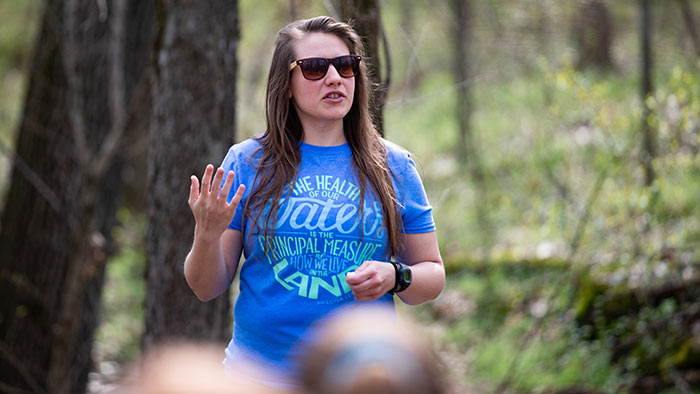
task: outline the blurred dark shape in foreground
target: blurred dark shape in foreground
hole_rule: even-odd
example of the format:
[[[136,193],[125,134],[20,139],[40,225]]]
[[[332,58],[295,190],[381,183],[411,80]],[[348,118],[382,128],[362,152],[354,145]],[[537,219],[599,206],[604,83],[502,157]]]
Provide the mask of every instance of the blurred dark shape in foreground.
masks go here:
[[[342,311],[311,331],[307,341],[301,345],[305,347],[301,365],[301,382],[307,393],[322,394],[328,393],[341,394],[361,393],[366,394],[380,393],[387,394],[436,394],[445,392],[442,377],[442,368],[429,343],[421,337],[421,332],[413,323],[403,320],[396,316],[396,312],[379,308],[365,308],[353,307]]]

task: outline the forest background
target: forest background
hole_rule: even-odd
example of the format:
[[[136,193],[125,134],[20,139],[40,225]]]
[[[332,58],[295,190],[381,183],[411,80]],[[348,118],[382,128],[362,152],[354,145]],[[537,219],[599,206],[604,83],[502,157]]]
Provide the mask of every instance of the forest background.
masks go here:
[[[687,0],[595,1],[591,0],[409,1],[366,2],[380,17],[377,56],[381,79],[388,88],[383,111],[383,135],[413,152],[432,204],[449,281],[439,300],[417,308],[401,307],[401,312],[421,321],[442,356],[454,386],[470,392],[694,392],[700,391],[700,78],[699,1]],[[133,46],[121,52],[108,44],[104,52],[119,59],[144,54],[124,67],[145,70],[143,79],[105,70],[105,83],[83,88],[105,93],[106,117],[95,111],[81,121],[71,106],[77,95],[32,94],[32,70],[59,47],[65,72],[47,83],[70,92],[83,74],[98,73],[80,62],[96,54],[71,51],[70,42],[51,46],[42,29],[45,8],[70,10],[71,1],[1,0],[0,7],[0,192],[2,208],[0,319],[0,392],[45,392],[51,382],[98,392],[145,348],[174,333],[205,340],[225,340],[229,324],[230,299],[205,308],[185,292],[147,283],[174,281],[191,238],[192,225],[185,202],[189,174],[173,180],[166,157],[197,158],[190,173],[220,160],[229,144],[260,133],[264,128],[264,88],[276,31],[292,19],[342,12],[345,1],[267,1],[210,2],[221,11],[209,27],[218,41],[199,43],[202,59],[180,69],[163,59],[183,55],[174,49],[187,32],[168,42],[168,25],[207,19],[174,1],[154,2],[155,6],[123,7],[121,22],[109,22]],[[74,129],[55,141],[33,144],[32,152],[53,147],[76,157],[52,162],[41,161],[19,148],[32,126],[52,124],[58,120]],[[31,347],[48,349],[30,361],[19,361],[21,330],[47,340]],[[25,202],[49,207],[12,206],[12,183],[25,178],[35,194]],[[42,233],[61,233],[43,209],[66,212],[72,231],[63,239]],[[182,124],[185,135],[167,121],[190,109],[211,122]],[[119,1],[95,1],[97,20],[111,21]],[[71,267],[45,271],[41,280],[31,279],[43,267],[59,267],[62,260],[94,262],[81,272]],[[184,210],[186,219],[170,220],[154,214],[172,201]],[[71,369],[63,360],[80,359],[85,366],[70,383],[61,382],[61,373]],[[32,107],[65,108],[66,116],[32,118]],[[155,17],[154,39],[138,43],[139,29],[148,27],[142,14]],[[82,325],[94,327],[85,341],[60,339],[63,332],[80,332]],[[80,152],[94,142],[112,163]],[[101,183],[107,173],[115,173],[121,184],[111,189]],[[63,39],[87,42],[82,30],[68,30]],[[201,321],[192,328],[176,327],[167,319]],[[201,107],[181,98],[184,92],[198,99],[211,96]],[[135,107],[154,108],[141,118],[124,101]],[[49,281],[60,284],[51,294],[40,285]],[[102,135],[90,127],[108,118]],[[189,72],[185,86],[168,83]],[[98,223],[81,220],[94,217],[114,218]],[[182,153],[184,145],[196,146],[193,153]],[[78,286],[86,275],[96,282]],[[68,11],[60,22],[71,26]],[[145,77],[150,88],[138,88]],[[211,55],[220,48],[226,56]]]

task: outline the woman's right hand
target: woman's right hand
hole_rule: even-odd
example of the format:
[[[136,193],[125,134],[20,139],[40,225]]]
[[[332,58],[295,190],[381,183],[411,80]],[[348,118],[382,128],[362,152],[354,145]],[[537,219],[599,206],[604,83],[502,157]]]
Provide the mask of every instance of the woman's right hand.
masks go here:
[[[227,198],[233,183],[234,175],[233,171],[228,172],[223,188],[220,186],[225,171],[219,167],[211,182],[214,168],[210,163],[206,168],[202,178],[201,193],[198,179],[194,174],[191,178],[190,194],[188,202],[195,219],[195,240],[210,242],[217,240],[230,224],[245,189],[244,185],[239,186],[230,203],[227,203]]]

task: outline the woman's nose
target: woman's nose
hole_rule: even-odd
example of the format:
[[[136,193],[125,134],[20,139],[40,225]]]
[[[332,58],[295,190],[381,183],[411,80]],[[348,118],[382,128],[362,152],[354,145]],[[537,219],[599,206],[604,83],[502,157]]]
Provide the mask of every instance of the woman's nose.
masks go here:
[[[330,83],[330,82],[341,81],[341,77],[342,78],[338,72],[332,62],[329,66],[326,77],[326,81]]]

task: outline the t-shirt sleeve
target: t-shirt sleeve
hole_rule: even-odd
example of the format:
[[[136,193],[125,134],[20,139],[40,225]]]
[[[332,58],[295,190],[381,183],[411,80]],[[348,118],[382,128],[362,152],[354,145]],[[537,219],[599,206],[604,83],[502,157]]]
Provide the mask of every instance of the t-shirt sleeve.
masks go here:
[[[403,232],[408,234],[415,233],[423,233],[435,231],[435,225],[432,213],[432,208],[429,202],[422,182],[417,170],[415,162],[411,158],[409,153],[405,152],[405,165],[404,170],[398,177],[397,186],[400,190],[397,191],[403,223]]]
[[[239,162],[240,158],[234,146],[230,148],[221,165],[225,172],[224,179],[229,170],[234,172],[234,179],[226,201],[230,203],[238,188],[241,183],[242,175],[241,171],[242,167]],[[245,199],[247,195],[247,190],[237,207],[233,219],[228,228],[231,229],[242,231],[242,220],[243,216],[242,214],[245,203]]]

